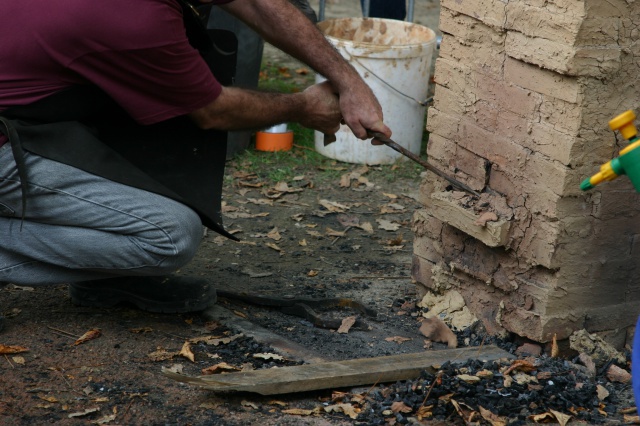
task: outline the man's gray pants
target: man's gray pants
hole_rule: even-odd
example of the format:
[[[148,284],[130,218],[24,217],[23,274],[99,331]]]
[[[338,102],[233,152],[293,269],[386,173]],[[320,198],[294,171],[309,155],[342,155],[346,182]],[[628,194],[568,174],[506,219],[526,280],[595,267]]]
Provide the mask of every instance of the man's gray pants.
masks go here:
[[[9,142],[0,147],[0,281],[24,285],[35,285],[65,283],[118,276],[163,275],[174,271],[192,259],[201,240],[203,232],[201,221],[193,210],[171,199],[110,181],[69,166],[26,152],[25,157],[28,180],[27,206],[24,222],[22,218],[22,195],[18,173]]]

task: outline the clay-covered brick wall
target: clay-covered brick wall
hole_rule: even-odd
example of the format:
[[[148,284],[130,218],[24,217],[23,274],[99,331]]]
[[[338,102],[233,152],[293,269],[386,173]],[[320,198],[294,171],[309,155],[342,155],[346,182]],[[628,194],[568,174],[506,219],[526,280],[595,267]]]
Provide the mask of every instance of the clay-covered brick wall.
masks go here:
[[[453,190],[430,173],[421,186],[426,207],[415,215],[414,279],[430,293],[460,292],[470,310],[493,332],[510,331],[544,343],[556,334],[559,340],[582,328],[599,333],[618,345],[625,340],[625,328],[632,325],[640,312],[640,199],[625,176],[583,194],[578,184],[617,154],[627,143],[608,129],[608,120],[628,109],[635,109],[640,103],[640,31],[640,3],[621,0],[441,0],[440,28],[444,35],[435,68],[435,98],[427,119],[429,161],[483,194],[479,200]],[[478,218],[487,213],[496,214],[485,223]]]

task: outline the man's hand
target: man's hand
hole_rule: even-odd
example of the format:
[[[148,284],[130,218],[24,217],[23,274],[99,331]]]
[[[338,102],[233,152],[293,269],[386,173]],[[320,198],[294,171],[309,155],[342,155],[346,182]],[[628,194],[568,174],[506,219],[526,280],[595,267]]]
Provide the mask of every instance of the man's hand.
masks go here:
[[[344,121],[350,128],[356,137],[363,139],[368,139],[367,132],[372,131],[381,133],[390,138],[392,132],[384,123],[382,109],[377,99],[369,87],[360,79],[353,81],[353,84],[339,94],[340,100],[340,105]],[[377,144],[374,140],[372,143]]]
[[[304,126],[321,132],[327,134],[334,134],[339,130],[342,117],[339,101],[334,89],[330,83],[326,81],[309,87],[302,92],[305,97],[305,107],[299,122]]]

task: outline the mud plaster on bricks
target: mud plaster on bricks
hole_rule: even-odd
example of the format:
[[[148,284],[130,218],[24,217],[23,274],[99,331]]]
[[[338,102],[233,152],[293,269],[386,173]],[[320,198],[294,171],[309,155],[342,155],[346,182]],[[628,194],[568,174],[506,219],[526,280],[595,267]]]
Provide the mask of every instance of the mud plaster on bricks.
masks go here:
[[[483,190],[508,207],[509,232],[503,246],[491,247],[451,224],[469,215],[463,211],[474,207],[463,203],[447,217],[439,217],[429,204],[432,194],[448,191],[447,185],[429,173],[421,186],[426,208],[414,217],[423,229],[414,246],[414,277],[424,287],[436,291],[459,291],[470,310],[493,331],[505,330],[546,343],[555,333],[561,338],[580,328],[610,336],[626,334],[611,330],[632,326],[635,320],[631,307],[640,303],[640,223],[638,216],[639,197],[624,177],[582,194],[577,185],[626,145],[608,130],[607,121],[627,109],[635,108],[640,92],[635,64],[640,63],[640,3],[613,0],[604,4],[595,0],[527,0],[520,2],[489,0],[473,2],[441,1],[444,38],[435,73],[436,89],[434,106],[429,109],[427,125],[434,139],[427,150],[436,164],[477,187],[484,182]],[[484,179],[481,165],[486,164]]]

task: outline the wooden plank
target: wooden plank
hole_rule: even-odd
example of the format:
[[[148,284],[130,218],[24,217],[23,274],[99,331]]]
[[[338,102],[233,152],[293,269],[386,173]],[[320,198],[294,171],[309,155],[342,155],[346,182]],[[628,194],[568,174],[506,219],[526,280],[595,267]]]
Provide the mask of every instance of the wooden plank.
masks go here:
[[[469,359],[476,359],[486,361],[513,357],[509,353],[492,345],[480,347],[472,347],[432,351],[372,358],[364,358],[351,360],[319,363],[210,376],[200,376],[192,377],[163,370],[164,375],[178,381],[195,385],[213,391],[255,392],[264,395],[269,395],[302,392],[323,389],[331,389],[397,381],[417,378],[423,370],[434,371],[436,367],[447,361],[462,363]]]

